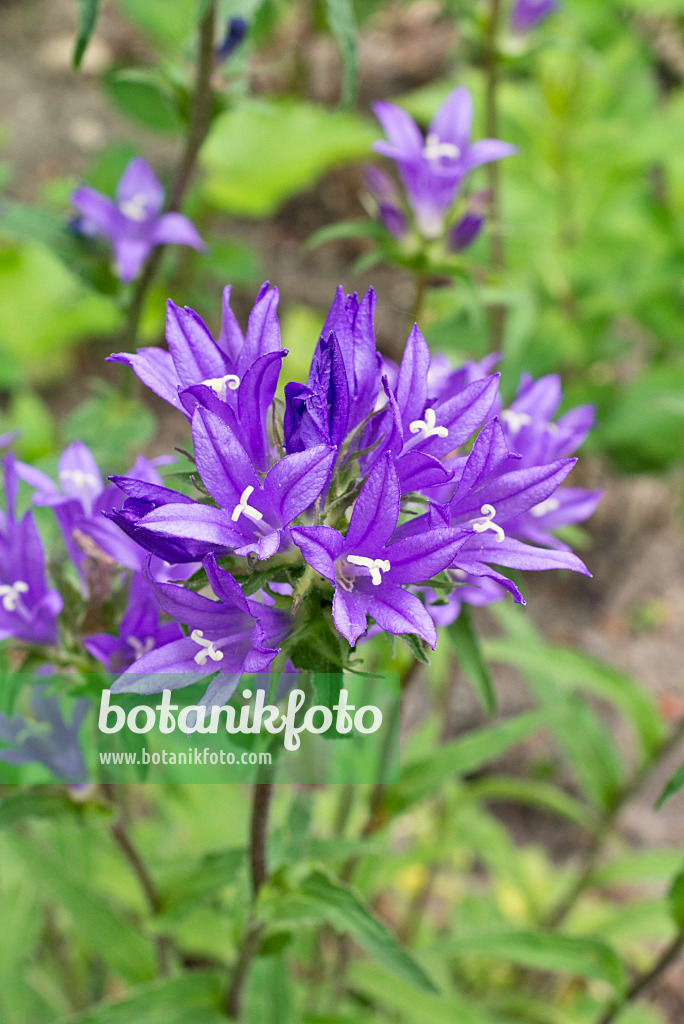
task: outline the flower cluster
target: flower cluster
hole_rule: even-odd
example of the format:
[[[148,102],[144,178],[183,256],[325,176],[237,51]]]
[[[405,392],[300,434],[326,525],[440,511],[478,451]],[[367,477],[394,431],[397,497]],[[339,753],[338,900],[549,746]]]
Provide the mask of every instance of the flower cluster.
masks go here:
[[[399,240],[408,234],[411,220],[419,236],[426,241],[443,238],[451,251],[459,252],[472,243],[484,224],[488,193],[476,192],[462,203],[458,215],[454,217],[454,207],[467,175],[479,166],[499,160],[516,152],[515,146],[496,139],[471,140],[473,119],[473,100],[467,87],[457,87],[446,98],[433,117],[425,136],[410,115],[400,107],[386,102],[375,102],[373,109],[387,137],[373,144],[375,151],[393,160],[397,166],[411,217],[407,216],[398,190],[391,179],[377,167],[366,168],[366,186],[377,205],[380,217],[387,230]]]
[[[355,645],[377,631],[417,637],[434,648],[438,627],[456,619],[462,603],[484,604],[508,594],[523,602],[518,586],[502,570],[570,569],[586,574],[582,561],[556,536],[558,528],[585,520],[600,500],[600,492],[561,486],[574,464],[573,454],[592,426],[592,407],[580,407],[554,419],[562,398],[559,378],[524,379],[510,408],[502,408],[494,357],[453,369],[443,355],[433,358],[417,325],[410,333],[399,366],[377,353],[373,327],[375,296],[371,289],[360,299],[338,289],[314,353],[306,383],[287,382],[282,398],[276,394],[284,358],[277,316],[278,292],[267,283],[260,289],[244,335],[224,291],[222,327],[215,339],[195,311],[168,303],[167,349],[151,348],[109,357],[129,365],[141,380],[187,419],[192,433],[194,495],[165,487],[156,465],[141,456],[129,472],[105,485],[89,450],[77,441],[59,458],[58,481],[7,456],[5,468],[9,508],[2,521],[1,595],[4,635],[40,644],[55,644],[61,597],[47,588],[43,554],[30,511],[17,523],[13,512],[18,476],[34,488],[33,503],[53,508],[86,601],[97,595],[103,564],[109,586],[131,573],[126,606],[114,630],[90,629],[81,642],[90,655],[119,677],[112,690],[143,692],[186,685],[189,677],[214,676],[201,704],[223,704],[234,693],[243,672],[265,672],[279,654],[296,668],[309,666],[307,658],[344,668]]]

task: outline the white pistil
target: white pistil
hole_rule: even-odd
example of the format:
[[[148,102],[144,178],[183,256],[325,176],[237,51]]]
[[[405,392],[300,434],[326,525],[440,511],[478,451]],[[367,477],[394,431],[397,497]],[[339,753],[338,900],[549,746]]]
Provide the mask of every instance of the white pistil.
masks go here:
[[[429,133],[426,138],[423,150],[423,154],[428,161],[436,161],[443,158],[458,159],[461,154],[459,147],[452,143],[445,142],[441,142],[435,133]]]
[[[416,434],[422,431],[424,440],[435,435],[443,438],[448,436],[448,429],[442,426],[436,426],[436,414],[433,408],[429,408],[425,410],[425,419],[412,421],[409,426],[409,429],[412,434]]]
[[[541,517],[549,513],[557,510],[560,506],[559,498],[551,497],[532,507],[530,511],[532,516],[537,517]]]
[[[61,482],[72,481],[76,488],[81,494],[85,494],[89,488],[98,489],[99,482],[93,473],[78,469],[73,470],[63,470],[59,472],[59,478]]]
[[[240,380],[239,376],[232,374],[228,374],[222,377],[204,380],[202,383],[211,388],[220,399],[225,401],[228,388],[233,391],[238,389],[240,385]]]
[[[136,193],[130,198],[120,203],[119,206],[120,211],[129,219],[140,223],[148,219],[148,215],[147,196],[143,193]]]
[[[192,640],[203,648],[194,657],[194,661],[200,666],[204,666],[208,658],[216,662],[223,660],[224,655],[222,651],[216,649],[214,642],[204,639],[204,635],[202,629],[193,629],[190,636]]]
[[[382,578],[382,573],[390,570],[391,566],[389,560],[376,558],[372,559],[365,556],[351,555],[346,555],[347,562],[353,565],[361,566],[369,569],[373,585],[377,586],[381,584]]]
[[[0,595],[2,606],[7,612],[13,612],[17,610],[21,600],[20,595],[28,593],[29,587],[27,583],[21,580],[17,580],[14,584],[10,585],[6,584],[0,585]]]
[[[254,490],[254,486],[248,486],[243,491],[239,502],[235,507],[230,518],[233,522],[237,522],[242,513],[254,520],[259,521],[263,519],[263,514],[248,504],[248,500]]]
[[[144,655],[154,649],[155,641],[153,637],[148,636],[143,642],[133,635],[126,638],[126,643],[134,650],[134,660],[137,661]]]
[[[479,533],[483,533],[488,530],[495,531],[497,542],[503,542],[505,538],[505,533],[502,527],[494,522],[493,519],[496,514],[496,509],[491,504],[485,504],[481,507],[481,511],[484,518],[482,520],[473,522],[473,529]]]
[[[516,434],[525,426],[531,424],[532,418],[529,414],[522,412],[518,412],[512,409],[507,409],[500,414],[500,418],[508,424],[511,433]]]

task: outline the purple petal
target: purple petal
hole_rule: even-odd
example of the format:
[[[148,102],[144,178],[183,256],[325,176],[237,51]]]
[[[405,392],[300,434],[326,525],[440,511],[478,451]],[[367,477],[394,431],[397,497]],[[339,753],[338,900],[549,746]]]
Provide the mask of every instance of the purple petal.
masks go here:
[[[145,215],[145,219],[150,219],[160,213],[164,199],[164,190],[159,180],[150,166],[143,158],[136,157],[129,162],[118,183],[116,193],[117,203],[125,209],[126,204],[135,203]]]
[[[207,251],[207,247],[194,225],[187,217],[179,213],[172,212],[161,215],[154,225],[150,237],[150,241],[153,246],[164,244],[176,244],[188,246],[202,252]]]
[[[391,457],[388,453],[376,465],[370,473],[355,503],[345,541],[345,550],[354,553],[373,552],[388,543],[395,530],[399,514],[400,490],[397,476]]]
[[[138,349],[136,354],[126,353],[116,353],[109,356],[106,361],[121,363],[130,366],[142,383],[160,397],[176,408],[182,411],[182,407],[179,399],[178,392],[181,382],[172,357],[170,353],[157,347]]]
[[[305,451],[286,456],[275,463],[266,476],[264,483],[264,493],[276,516],[276,523],[281,526],[286,526],[315,502],[325,486],[336,457],[336,451],[326,446],[320,446]]]
[[[366,595],[357,590],[350,592],[337,588],[333,600],[333,618],[337,629],[350,645],[354,646],[359,637],[366,633],[367,626],[367,610],[368,599]]]
[[[169,504],[161,506],[149,513],[140,520],[140,527],[155,534],[172,539],[187,539],[199,542],[212,548],[227,550],[237,547],[245,543],[245,536],[232,524],[229,513],[211,506],[199,504]]]
[[[519,515],[550,497],[572,469],[576,459],[557,460],[547,466],[540,466],[513,471],[497,478],[471,497],[470,502],[466,502],[474,512],[484,502],[495,506],[497,520],[504,521]]]
[[[462,155],[467,150],[471,136],[473,119],[473,103],[470,91],[464,86],[453,89],[438,109],[430,125],[430,133],[435,134],[440,141],[455,145]]]
[[[225,357],[214,341],[204,322],[194,310],[179,307],[168,299],[166,322],[166,338],[181,384],[186,387],[224,376],[231,371],[231,367],[227,367]]]
[[[217,503],[231,515],[246,488],[253,487],[250,504],[263,513],[267,511],[263,506],[261,486],[248,455],[229,426],[208,410],[198,409],[193,418],[193,437],[197,467],[203,482]]]
[[[426,342],[418,327],[414,325],[407,341],[400,366],[395,394],[402,416],[402,421],[405,433],[408,434],[410,422],[423,418],[427,397],[427,376],[430,365],[430,353]]]
[[[246,371],[259,357],[281,349],[279,322],[277,316],[277,307],[279,300],[278,288],[269,288],[269,282],[265,282],[258,295],[254,306],[250,314],[244,343],[238,363],[238,373],[241,377]]]
[[[474,143],[469,147],[462,163],[463,171],[468,172],[481,165],[497,161],[508,156],[514,155],[518,152],[517,147],[496,139],[484,139]]]
[[[334,562],[340,555],[344,547],[344,539],[338,531],[332,528],[324,526],[294,527],[289,531],[295,544],[299,547],[306,562],[324,577],[334,583],[336,578]]]
[[[385,102],[377,102],[372,105],[372,110],[379,121],[388,140],[396,151],[406,156],[418,155],[422,152],[423,144],[423,136],[415,122],[406,111],[396,105]],[[378,146],[377,142],[374,148]]]
[[[283,358],[288,354],[286,349],[260,356],[249,368],[242,378],[238,391],[238,416],[247,448],[256,469],[265,472],[269,464],[268,413],[275,394]]]
[[[122,282],[127,283],[133,281],[138,275],[152,247],[151,243],[147,237],[134,237],[123,235],[118,235],[112,239],[115,257],[115,268],[117,275]]]
[[[121,230],[122,216],[113,201],[90,187],[83,186],[76,189],[71,196],[71,204],[101,232],[106,236],[111,239]]]
[[[419,635],[434,649],[437,639],[434,623],[428,611],[418,598],[398,586],[388,583],[375,587],[365,579],[354,585],[363,589],[368,600],[367,610],[379,626],[387,632],[397,635],[411,633]]]
[[[466,442],[479,428],[491,410],[498,393],[499,374],[475,381],[464,388],[461,392],[435,408],[437,424],[448,430],[448,436],[444,438],[434,436],[421,444],[421,451],[437,457],[443,457]]]
[[[402,494],[424,488],[444,485],[452,477],[449,469],[438,459],[421,451],[413,450],[397,459],[395,466]]]
[[[476,540],[471,538],[463,552],[464,558],[476,557],[479,561],[522,570],[570,569],[588,576],[591,575],[582,561],[571,551],[535,547],[509,537],[500,543],[483,539],[483,534]],[[461,555],[455,560],[461,565]]]
[[[75,441],[66,448],[59,458],[58,467],[58,479],[63,494],[80,502],[86,514],[91,514],[95,500],[102,492],[104,487],[99,468],[89,448],[81,441]]]
[[[244,336],[230,305],[231,289],[230,285],[224,288],[222,299],[222,320],[220,333],[216,343],[228,358],[231,365],[237,366],[240,355],[244,345]]]
[[[214,556],[209,554],[203,563],[209,582],[216,597],[220,599],[226,605],[231,606],[246,614],[251,614],[244,593],[232,575],[218,566]]]
[[[390,563],[390,570],[387,578],[391,583],[406,584],[413,584],[429,580],[451,564],[456,554],[468,539],[469,534],[456,529],[437,529],[421,534],[408,537],[388,546],[383,553]]]

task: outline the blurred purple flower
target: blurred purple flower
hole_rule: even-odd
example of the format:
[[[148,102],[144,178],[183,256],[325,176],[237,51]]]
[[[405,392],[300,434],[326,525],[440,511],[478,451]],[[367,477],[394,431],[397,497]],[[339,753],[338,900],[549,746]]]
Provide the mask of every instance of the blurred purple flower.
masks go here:
[[[444,229],[446,215],[465,176],[476,167],[516,153],[516,148],[500,140],[488,139],[471,142],[473,111],[472,96],[466,87],[458,87],[451,92],[436,112],[425,138],[413,119],[401,107],[385,102],[374,103],[373,109],[388,139],[373,143],[375,151],[396,161],[420,233],[427,239],[439,238]]]
[[[408,230],[408,222],[406,216],[401,207],[401,198],[398,190],[391,178],[383,171],[374,165],[367,165],[364,169],[364,180],[368,192],[377,205],[380,218],[385,227],[395,238],[400,239],[405,236]]]
[[[32,513],[28,510],[20,520],[15,519],[15,506],[18,488],[17,465],[12,455],[8,454],[3,461],[6,502],[6,511],[0,510],[0,641],[12,637],[31,643],[48,644],[56,642],[58,636],[56,618],[62,610],[61,595],[48,587],[45,569],[45,555]]]
[[[47,694],[46,687],[34,687],[31,697],[34,719],[28,719],[18,715],[10,717],[0,713],[0,741],[11,744],[8,748],[0,747],[0,761],[18,765],[36,762],[45,766],[64,783],[81,784],[87,782],[88,774],[78,740],[79,729],[90,708],[90,702],[85,699],[79,700],[73,705],[71,722],[67,722],[61,711],[58,696]]]
[[[511,13],[511,26],[514,32],[525,33],[535,27],[558,9],[558,0],[516,0]]]
[[[448,237],[448,248],[455,252],[461,252],[468,248],[478,237],[485,223],[487,206],[490,195],[488,189],[472,195],[469,199],[465,213],[450,229]]]
[[[117,186],[115,201],[87,186],[78,187],[71,196],[71,202],[81,215],[80,230],[87,235],[97,234],[106,237],[114,250],[116,273],[122,282],[129,282],[136,278],[152,249],[159,245],[180,244],[202,251],[207,248],[188,217],[176,212],[162,213],[164,197],[163,187],[147,162],[141,158],[134,158],[128,164]]]
[[[242,43],[246,37],[249,30],[249,23],[243,18],[239,16],[235,16],[230,18],[227,23],[225,36],[221,44],[217,47],[216,54],[217,63],[222,64],[229,58]]]

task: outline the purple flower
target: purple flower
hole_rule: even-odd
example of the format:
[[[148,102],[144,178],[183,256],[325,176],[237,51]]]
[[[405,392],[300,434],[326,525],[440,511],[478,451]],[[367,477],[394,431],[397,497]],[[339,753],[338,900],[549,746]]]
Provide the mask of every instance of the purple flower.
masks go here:
[[[381,629],[393,634],[417,634],[434,648],[437,639],[434,624],[424,605],[416,596],[403,589],[405,585],[427,580],[447,567],[468,536],[460,530],[438,528],[393,542],[400,509],[400,486],[388,453],[371,472],[354,506],[346,536],[328,526],[292,528],[292,536],[309,565],[334,585],[333,614],[336,627],[352,646],[367,631],[367,616],[371,615]]]
[[[259,291],[244,336],[230,307],[230,286],[224,290],[222,323],[219,336],[215,341],[203,320],[191,309],[179,307],[169,300],[167,307],[167,351],[154,347],[139,349],[136,354],[120,353],[111,355],[108,360],[129,365],[144,384],[191,419],[197,405],[212,409],[240,434],[258,469],[263,470],[268,466],[268,431],[267,414],[275,393],[282,359],[288,351],[280,348],[280,330],[276,312],[279,296],[278,291],[266,282]]]
[[[67,722],[61,711],[58,696],[48,695],[45,687],[35,687],[31,695],[34,719],[27,719],[19,715],[8,717],[0,712],[0,741],[11,744],[10,748],[0,748],[0,760],[16,765],[38,762],[46,767],[62,781],[71,784],[86,783],[88,774],[78,740],[79,729],[90,708],[89,700],[78,700],[73,706],[71,722]]]
[[[285,528],[314,503],[328,480],[336,452],[328,446],[322,445],[289,455],[276,462],[261,481],[237,436],[225,422],[208,410],[198,409],[193,419],[193,436],[197,466],[201,478],[218,507],[198,502],[161,505],[145,516],[140,525],[152,533],[174,540],[199,542],[215,551],[228,550],[242,556],[254,551],[259,559],[269,558],[280,549]]]
[[[111,672],[121,672],[151,651],[184,636],[178,623],[159,624],[160,608],[154,592],[144,577],[136,572],[130,582],[127,606],[116,636],[104,633],[94,634],[84,638],[84,645],[90,654]]]
[[[514,32],[525,33],[535,27],[558,9],[558,0],[516,0],[511,15],[511,26]]]
[[[425,137],[408,113],[399,107],[385,102],[374,103],[373,108],[388,138],[374,143],[375,151],[396,161],[419,232],[427,239],[439,238],[444,229],[446,215],[465,176],[476,167],[503,158],[516,152],[515,146],[490,138],[471,143],[473,112],[472,96],[466,87],[458,87],[449,94],[436,113]]]
[[[131,692],[145,694],[187,686],[199,677],[218,672],[198,706],[223,706],[233,694],[243,673],[267,671],[289,629],[289,624],[282,612],[246,598],[235,579],[217,565],[212,555],[203,562],[216,601],[179,586],[157,583],[145,572],[161,608],[169,617],[190,627],[190,634],[158,647],[144,654],[129,667],[111,687],[113,693]]]
[[[116,272],[122,282],[129,282],[136,278],[152,249],[159,245],[181,244],[203,252],[206,247],[190,220],[182,214],[174,212],[162,214],[164,192],[161,184],[148,163],[141,158],[134,158],[128,164],[117,186],[116,202],[87,186],[81,186],[72,193],[71,202],[81,215],[81,230],[86,234],[100,234],[108,239],[114,251]]]
[[[114,486],[106,486],[90,449],[81,441],[75,441],[64,450],[58,461],[58,484],[43,472],[29,465],[17,462],[17,472],[22,479],[36,490],[31,501],[34,505],[52,507],[64,539],[67,552],[80,574],[84,575],[87,558],[82,539],[87,537],[106,555],[119,565],[140,572],[144,558],[144,551],[115,525],[106,518],[121,501],[121,492]],[[141,455],[132,470],[137,478],[161,483],[161,478],[152,463]]]
[[[45,569],[45,555],[32,513],[28,510],[20,520],[16,519],[15,508],[18,486],[16,463],[12,455],[7,454],[3,461],[3,467],[7,508],[4,512],[0,509],[0,641],[13,637],[28,643],[47,644],[56,643],[58,636],[56,618],[62,610],[62,597],[48,586]]]
[[[481,232],[486,219],[486,210],[490,195],[489,190],[484,190],[473,195],[469,200],[465,214],[459,219],[449,231],[448,240],[448,248],[455,252],[461,252],[468,248],[477,238]]]

